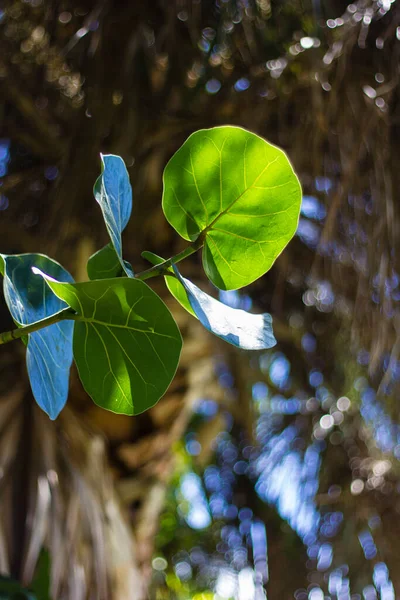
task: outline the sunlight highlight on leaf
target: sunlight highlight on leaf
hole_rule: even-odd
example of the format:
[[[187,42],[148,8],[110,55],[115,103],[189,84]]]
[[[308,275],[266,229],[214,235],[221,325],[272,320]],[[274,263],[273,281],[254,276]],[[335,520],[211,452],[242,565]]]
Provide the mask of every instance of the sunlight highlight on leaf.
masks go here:
[[[163,210],[168,221],[184,239],[194,241],[200,236],[204,237],[203,263],[207,276],[221,290],[238,289],[251,283],[269,270],[275,260],[293,236],[297,227],[301,201],[301,186],[284,152],[256,135],[241,128],[224,126],[199,131],[191,135],[170,160],[164,171]]]

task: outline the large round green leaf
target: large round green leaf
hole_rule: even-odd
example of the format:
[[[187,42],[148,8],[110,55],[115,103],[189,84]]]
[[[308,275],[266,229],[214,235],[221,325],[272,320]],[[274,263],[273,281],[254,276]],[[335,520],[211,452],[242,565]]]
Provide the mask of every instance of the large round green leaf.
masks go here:
[[[200,236],[204,237],[203,264],[208,277],[218,287],[224,290],[237,289],[249,284],[269,270],[275,260],[293,236],[297,227],[301,201],[301,187],[290,163],[284,152],[256,135],[238,127],[223,126],[199,131],[191,135],[169,161],[164,172],[163,210],[168,221],[184,239],[194,241]]]
[[[170,312],[159,296],[141,280],[127,278],[99,280],[74,284],[64,284],[49,278],[42,274],[53,292],[75,310],[78,316],[74,330],[73,351],[80,378],[86,391],[99,406],[117,413],[132,415],[138,414],[152,407],[166,391],[175,374],[178,365],[182,343],[180,332]]]

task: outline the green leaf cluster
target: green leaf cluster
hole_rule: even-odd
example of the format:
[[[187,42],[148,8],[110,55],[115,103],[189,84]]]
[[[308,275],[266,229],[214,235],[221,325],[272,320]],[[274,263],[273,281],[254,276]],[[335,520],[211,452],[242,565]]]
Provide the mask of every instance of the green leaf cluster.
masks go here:
[[[141,255],[154,266],[141,273],[135,273],[123,256],[122,233],[129,221],[132,210],[132,191],[125,164],[119,156],[101,155],[102,171],[94,186],[94,196],[101,209],[110,242],[89,259],[87,267],[89,281],[77,284],[63,267],[51,259],[38,254],[12,256],[0,255],[0,271],[4,278],[4,294],[10,312],[19,329],[0,334],[0,344],[20,337],[27,340],[27,366],[33,393],[38,403],[54,420],[62,409],[67,398],[70,366],[73,358],[85,390],[99,406],[117,413],[136,415],[153,406],[164,394],[176,372],[182,346],[181,334],[169,309],[145,281],[157,275],[163,276],[168,290],[177,301],[210,332],[239,348],[258,350],[272,347],[275,343],[270,314],[257,315],[229,307],[207,294],[179,273],[177,263],[201,249],[205,272],[212,284],[221,290],[236,290],[251,283],[267,272],[296,231],[301,203],[300,184],[284,152],[253,133],[237,127],[224,126],[199,131],[191,135],[169,161],[164,172],[162,206],[166,218],[179,235],[190,243],[182,252],[166,260],[147,250]]]

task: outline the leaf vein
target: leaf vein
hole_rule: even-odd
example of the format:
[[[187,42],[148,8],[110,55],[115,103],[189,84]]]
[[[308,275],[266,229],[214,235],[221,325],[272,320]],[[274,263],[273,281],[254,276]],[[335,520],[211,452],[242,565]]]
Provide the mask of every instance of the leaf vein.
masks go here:
[[[192,157],[191,150],[190,151],[190,160],[193,173],[193,178],[198,196],[203,207],[205,213],[206,221],[207,226],[209,221],[208,211],[205,203],[204,202],[200,192],[195,174],[194,170]]]
[[[102,337],[93,323],[91,323],[99,338],[104,348],[104,349],[107,359],[109,367],[109,370],[113,377],[122,394],[129,405],[133,408],[133,405],[131,400],[127,397],[116,376],[113,371],[109,355],[107,349],[107,348]]]

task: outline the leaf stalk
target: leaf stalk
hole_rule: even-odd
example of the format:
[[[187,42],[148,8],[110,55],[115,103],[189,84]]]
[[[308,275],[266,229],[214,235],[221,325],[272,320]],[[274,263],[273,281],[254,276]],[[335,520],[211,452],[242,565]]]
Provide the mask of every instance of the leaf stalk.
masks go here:
[[[77,321],[82,318],[69,307],[46,318],[31,324],[19,327],[13,330],[0,333],[0,345],[2,345],[25,336],[39,330],[64,320],[72,320]],[[164,275],[170,266],[183,260],[195,252],[203,246],[205,237],[199,236],[199,238],[181,252],[164,261],[164,262],[139,273],[135,274],[135,278],[143,281],[160,275]]]
[[[61,311],[29,325],[23,326],[13,330],[0,333],[0,345],[5,344],[14,340],[19,339],[29,334],[64,320],[76,320],[77,314],[69,307]]]
[[[135,278],[143,281],[160,275],[164,275],[172,265],[177,263],[183,260],[189,256],[193,254],[203,246],[204,242],[204,238],[200,235],[193,243],[188,246],[182,251],[161,263],[139,273],[135,274]]]

